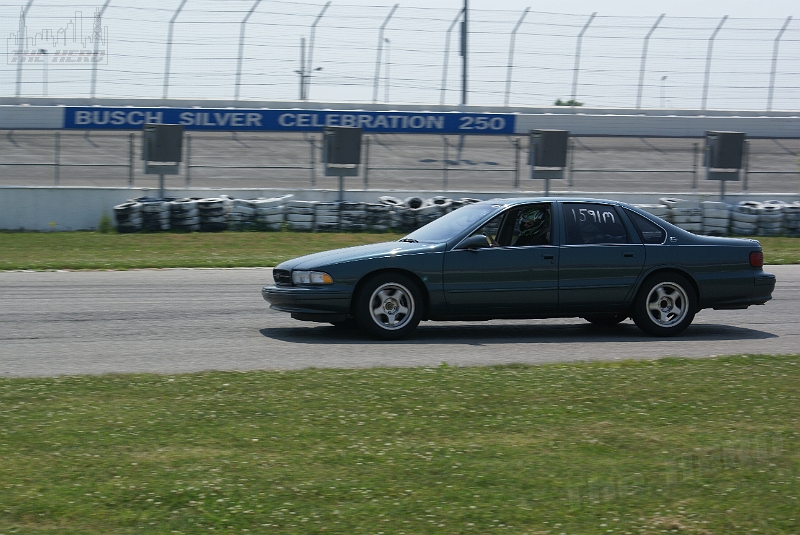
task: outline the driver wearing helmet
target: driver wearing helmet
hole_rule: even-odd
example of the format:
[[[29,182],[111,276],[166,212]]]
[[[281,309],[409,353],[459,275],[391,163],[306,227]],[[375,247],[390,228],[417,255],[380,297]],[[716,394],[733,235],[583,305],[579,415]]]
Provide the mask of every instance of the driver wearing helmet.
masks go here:
[[[540,207],[523,210],[520,214],[518,222],[519,234],[512,245],[517,246],[546,245],[550,243],[549,237],[550,227],[550,215],[548,210]]]

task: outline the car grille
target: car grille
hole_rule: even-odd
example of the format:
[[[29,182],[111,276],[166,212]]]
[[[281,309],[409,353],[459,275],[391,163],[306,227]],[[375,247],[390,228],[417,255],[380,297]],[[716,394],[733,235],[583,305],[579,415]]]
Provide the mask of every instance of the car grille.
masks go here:
[[[275,283],[279,286],[292,286],[291,272],[287,270],[283,270],[275,269],[273,272],[273,276]]]

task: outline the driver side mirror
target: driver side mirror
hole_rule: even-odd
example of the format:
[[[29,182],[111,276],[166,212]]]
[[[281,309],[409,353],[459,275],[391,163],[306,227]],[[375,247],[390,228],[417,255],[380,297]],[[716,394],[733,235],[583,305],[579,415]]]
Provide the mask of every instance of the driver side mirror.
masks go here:
[[[471,236],[462,242],[458,247],[460,249],[464,249],[473,250],[491,247],[491,243],[487,237],[487,236],[480,234]]]

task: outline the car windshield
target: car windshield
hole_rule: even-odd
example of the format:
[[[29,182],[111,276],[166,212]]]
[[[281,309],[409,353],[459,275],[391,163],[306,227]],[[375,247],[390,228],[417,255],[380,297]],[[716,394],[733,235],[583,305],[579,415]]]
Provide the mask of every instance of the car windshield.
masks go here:
[[[478,203],[464,206],[451,212],[416,230],[399,241],[438,243],[444,242],[456,236],[489,214],[497,211],[500,207],[499,205]]]

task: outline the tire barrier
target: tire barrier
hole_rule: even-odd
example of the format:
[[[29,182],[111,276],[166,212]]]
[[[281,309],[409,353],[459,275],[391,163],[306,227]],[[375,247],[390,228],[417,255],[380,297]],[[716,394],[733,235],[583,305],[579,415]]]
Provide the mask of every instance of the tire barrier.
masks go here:
[[[119,233],[128,233],[141,231],[143,221],[141,213],[141,203],[132,200],[115,206],[114,209],[115,219],[117,223],[117,229]]]
[[[392,196],[381,196],[377,202],[328,202],[292,200],[290,194],[281,197],[249,199],[235,199],[224,196],[209,198],[157,199],[145,197],[131,200],[113,207],[117,228],[120,233],[173,230],[191,232],[195,231],[248,230],[275,231],[286,230],[307,232],[374,231],[411,232],[462,206],[480,201],[472,198],[453,199],[442,196],[427,199],[415,196],[400,199]],[[641,209],[688,231],[707,235],[772,236],[785,235],[800,236],[800,201],[789,203],[781,201],[742,201],[735,205],[711,201],[692,201],[675,198],[660,198],[661,204],[635,204]]]
[[[696,233],[701,233],[703,230],[703,209],[701,203],[697,201],[692,201],[670,198],[664,198],[660,199],[669,208],[670,215],[668,220],[675,225],[685,230]]]

